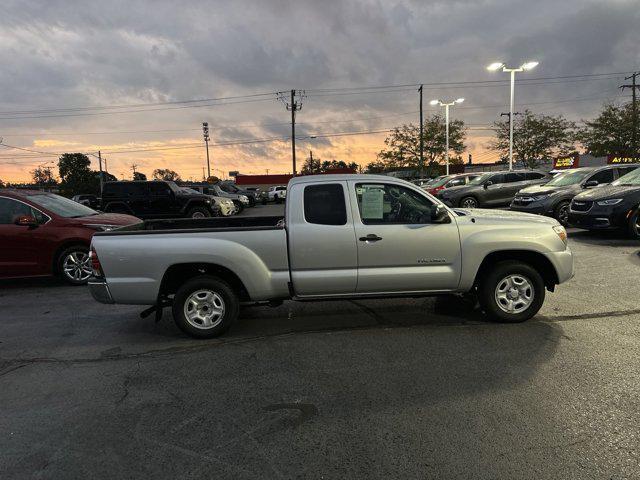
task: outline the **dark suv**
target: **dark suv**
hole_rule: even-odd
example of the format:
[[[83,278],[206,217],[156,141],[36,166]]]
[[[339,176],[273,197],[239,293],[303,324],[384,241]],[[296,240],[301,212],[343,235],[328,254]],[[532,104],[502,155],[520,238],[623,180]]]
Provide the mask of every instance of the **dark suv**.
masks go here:
[[[207,195],[186,193],[172,181],[125,181],[121,182],[108,182],[104,184],[102,196],[102,210],[108,212],[127,213],[143,219],[156,218],[180,218],[184,217],[199,218],[218,216],[219,212],[215,204]]]
[[[640,167],[621,177],[609,185],[588,190],[575,196],[570,204],[569,217],[569,225],[591,230],[605,230],[614,229],[625,230],[634,238],[640,238]]]
[[[566,170],[558,174],[546,184],[528,187],[519,191],[512,202],[510,208],[518,211],[555,217],[564,226],[568,225],[570,201],[577,195],[588,189],[599,187],[609,184],[619,177],[636,169],[640,165],[632,165],[618,166],[610,165],[599,167],[586,167]]]
[[[544,184],[550,180],[551,176],[543,172],[528,170],[518,170],[514,171],[508,171],[486,172],[472,180],[466,185],[448,188],[437,193],[438,197],[449,206],[467,208],[508,206],[519,190],[532,185]]]

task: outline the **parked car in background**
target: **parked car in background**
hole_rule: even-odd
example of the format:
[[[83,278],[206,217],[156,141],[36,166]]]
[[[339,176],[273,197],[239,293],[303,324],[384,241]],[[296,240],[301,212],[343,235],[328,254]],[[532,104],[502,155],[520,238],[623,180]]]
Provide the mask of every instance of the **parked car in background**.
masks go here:
[[[185,193],[173,181],[119,181],[117,182],[108,182],[103,185],[101,204],[101,210],[107,212],[124,213],[134,215],[140,218],[200,218],[218,216],[220,212],[214,202],[206,195],[199,193]]]
[[[91,267],[88,253],[91,239],[94,233],[140,222],[138,218],[128,215],[100,213],[88,207],[58,195],[39,191],[0,189],[0,278],[35,277],[39,276],[60,275],[66,282],[77,285],[86,283],[91,274]]]
[[[225,192],[229,194],[243,195],[247,197],[249,201],[249,206],[254,207],[257,201],[256,191],[248,189],[243,189],[239,188],[236,184],[230,181],[220,181],[217,185]]]
[[[417,179],[411,180],[411,183],[420,187],[424,187],[432,182],[433,182],[434,179],[430,178],[419,178]]]
[[[93,209],[98,209],[100,206],[100,198],[95,195],[89,194],[82,194],[80,195],[76,195],[72,197],[72,200],[89,207]]]
[[[437,197],[450,206],[466,208],[491,207],[500,207],[509,205],[519,190],[529,186],[547,183],[552,177],[544,172],[529,170],[510,171],[486,172],[472,180],[466,185],[453,187],[437,192]]]
[[[220,216],[230,216],[235,214],[239,211],[233,201],[229,199],[224,197],[220,197],[212,195],[207,195],[215,204],[220,211]],[[192,188],[188,187],[179,187],[187,194],[194,195],[202,193]]]
[[[244,208],[250,206],[250,200],[247,195],[234,193],[230,193],[222,189],[219,184],[198,185],[187,185],[191,188],[204,194],[230,199],[234,204],[238,213],[243,211]]]
[[[609,185],[589,190],[575,196],[571,202],[569,212],[569,225],[590,230],[610,230],[615,229],[625,231],[633,238],[640,238],[640,167],[621,177]]]
[[[569,209],[571,201],[575,196],[587,189],[601,187],[609,184],[618,178],[636,169],[639,165],[609,165],[600,167],[585,167],[566,170],[556,174],[547,184],[527,187],[519,191],[514,198],[510,206],[511,210],[550,216],[555,218],[562,224],[567,226],[569,218]]]
[[[461,174],[456,174],[443,176],[432,182],[422,187],[426,191],[435,196],[439,191],[449,188],[468,184],[472,180],[480,175],[480,173],[465,173]]]
[[[489,318],[504,322],[523,322],[536,314],[543,304],[546,292],[573,276],[573,259],[564,228],[555,219],[512,212],[472,211],[453,211],[413,184],[386,176],[348,174],[294,177],[290,182],[286,216],[194,220],[151,221],[127,230],[99,233],[92,241],[92,258],[96,277],[89,282],[90,291],[98,302],[155,306],[146,313],[171,305],[175,322],[186,334],[205,339],[223,334],[237,318],[242,304],[280,304],[284,299],[333,301],[337,299],[406,296],[418,297],[447,293],[476,295]]]
[[[267,191],[263,193],[262,199],[262,203],[265,204],[269,202],[281,203],[282,201],[286,200],[287,192],[287,186],[271,186]]]

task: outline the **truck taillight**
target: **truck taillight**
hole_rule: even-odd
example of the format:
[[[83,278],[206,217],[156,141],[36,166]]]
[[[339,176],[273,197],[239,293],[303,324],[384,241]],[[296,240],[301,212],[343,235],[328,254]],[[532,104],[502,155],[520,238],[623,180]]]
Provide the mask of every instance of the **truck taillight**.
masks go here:
[[[98,277],[102,277],[104,276],[100,262],[96,252],[93,246],[92,246],[89,253],[93,274],[94,276]]]

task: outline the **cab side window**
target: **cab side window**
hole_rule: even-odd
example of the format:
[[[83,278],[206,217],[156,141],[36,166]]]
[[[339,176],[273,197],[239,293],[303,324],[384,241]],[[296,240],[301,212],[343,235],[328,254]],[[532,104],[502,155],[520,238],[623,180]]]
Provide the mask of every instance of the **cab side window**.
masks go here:
[[[614,178],[614,170],[610,168],[597,172],[587,179],[587,182],[592,181],[597,181],[599,185],[603,184],[607,184],[612,182]]]
[[[356,193],[360,216],[363,223],[367,225],[386,224],[423,224],[431,222],[431,208],[433,204],[429,199],[408,188],[392,184],[356,184]]]
[[[505,178],[505,183],[511,183],[520,182],[525,180],[525,177],[523,173],[519,173],[511,172],[513,173],[508,173],[505,175],[506,179]]]
[[[304,212],[305,220],[309,223],[327,225],[345,225],[347,221],[345,198],[343,186],[340,184],[324,184],[320,185],[309,185],[304,188]]]

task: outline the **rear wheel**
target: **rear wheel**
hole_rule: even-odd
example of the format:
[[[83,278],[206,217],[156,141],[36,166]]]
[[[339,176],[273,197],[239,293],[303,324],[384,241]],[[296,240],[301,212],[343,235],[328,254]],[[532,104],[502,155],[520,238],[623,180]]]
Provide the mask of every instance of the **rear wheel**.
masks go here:
[[[211,217],[211,214],[208,209],[204,207],[198,206],[199,207],[194,207],[189,210],[187,215],[191,218],[197,219],[198,218],[206,218]]]
[[[502,261],[489,269],[480,284],[478,290],[480,303],[486,314],[495,320],[508,323],[516,323],[528,320],[538,312],[544,302],[545,294],[545,286],[541,275],[529,265],[518,261]]]
[[[569,208],[570,204],[569,201],[562,201],[555,207],[554,212],[554,216],[564,227],[568,226],[569,212]]]
[[[633,238],[640,239],[640,207],[630,216],[628,224],[628,231],[629,235]]]
[[[460,202],[460,207],[463,208],[477,208],[478,206],[478,201],[473,197],[464,197]]]
[[[281,202],[281,200],[277,194],[275,195],[274,196],[274,200],[276,204],[280,204]]]
[[[58,271],[65,281],[73,285],[85,285],[92,274],[91,262],[89,256],[89,251],[88,246],[78,245],[65,249],[60,255],[58,259]]]
[[[199,276],[188,281],[178,289],[174,298],[172,310],[175,323],[182,331],[193,337],[200,338],[212,338],[225,333],[237,318],[239,313],[239,300],[237,295],[227,283],[216,277],[208,276]]]

